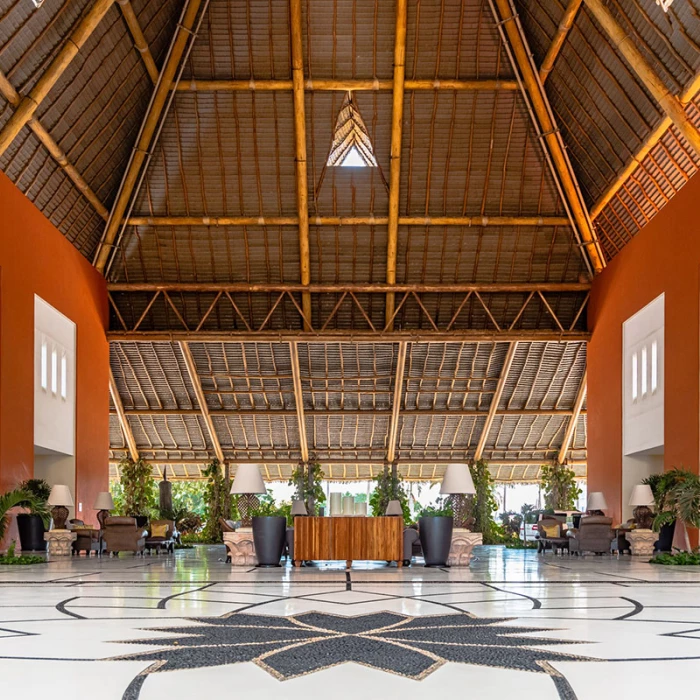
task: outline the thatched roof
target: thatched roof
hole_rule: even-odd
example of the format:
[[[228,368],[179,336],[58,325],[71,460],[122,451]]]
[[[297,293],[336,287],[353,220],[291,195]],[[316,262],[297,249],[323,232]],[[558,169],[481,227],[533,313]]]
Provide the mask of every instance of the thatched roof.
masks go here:
[[[128,449],[126,432],[133,432],[132,449],[184,475],[219,451],[229,460],[263,460],[273,476],[282,477],[300,460],[313,457],[327,463],[333,476],[361,478],[393,458],[409,476],[438,476],[445,462],[484,453],[502,479],[535,479],[539,462],[565,457],[585,473],[585,362],[585,305],[588,281],[665,204],[695,171],[696,74],[700,60],[700,11],[691,0],[675,0],[667,14],[652,0],[507,0],[356,0],[340,3],[300,0],[236,3],[224,0],[47,1],[37,10],[30,0],[0,0],[0,166],[76,247],[105,273],[112,287],[112,367],[125,424],[113,423],[110,446],[115,459]],[[328,166],[335,128],[350,92],[378,167],[352,168]],[[680,107],[672,124],[640,64],[649,66]],[[601,3],[640,56],[623,55],[600,18]],[[65,69],[54,65],[70,35],[81,47]],[[182,342],[191,350],[195,378],[183,370]],[[294,347],[299,355],[296,390],[292,371]],[[404,352],[406,368],[397,381],[397,359]],[[202,415],[196,382],[212,416]],[[491,406],[505,368],[497,409]]]

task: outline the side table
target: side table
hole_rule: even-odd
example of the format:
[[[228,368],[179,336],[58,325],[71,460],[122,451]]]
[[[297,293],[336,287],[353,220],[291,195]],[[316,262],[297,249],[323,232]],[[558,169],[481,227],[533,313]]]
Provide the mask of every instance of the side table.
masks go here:
[[[49,556],[58,557],[70,557],[72,553],[72,544],[77,538],[77,534],[69,530],[52,530],[44,534],[44,539],[48,544],[48,552]]]

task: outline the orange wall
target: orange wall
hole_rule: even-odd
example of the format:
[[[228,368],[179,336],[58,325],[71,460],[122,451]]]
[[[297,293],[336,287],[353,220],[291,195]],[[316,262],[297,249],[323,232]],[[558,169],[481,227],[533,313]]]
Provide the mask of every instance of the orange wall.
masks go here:
[[[621,512],[622,439],[622,323],[660,294],[665,292],[665,467],[682,466],[697,472],[699,464],[700,424],[699,403],[700,271],[700,222],[697,217],[700,198],[700,177],[694,177],[638,234],[594,281],[588,311],[588,323],[593,335],[588,349],[588,491],[604,491],[614,518],[619,521]]]
[[[108,489],[109,399],[108,395],[109,350],[106,334],[108,319],[108,304],[104,279],[74,247],[11,182],[4,173],[0,173],[0,491],[5,492],[33,474],[34,294],[38,295],[74,322],[77,326],[76,383],[76,482],[74,493],[76,505],[82,501],[84,520],[96,523],[92,506],[97,492]]]

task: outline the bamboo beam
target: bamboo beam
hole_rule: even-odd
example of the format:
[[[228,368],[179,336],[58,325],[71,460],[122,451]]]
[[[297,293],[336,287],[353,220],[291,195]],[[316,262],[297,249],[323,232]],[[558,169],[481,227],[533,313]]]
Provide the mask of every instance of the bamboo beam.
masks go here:
[[[398,216],[398,225],[491,227],[508,226],[571,226],[568,217],[554,216],[442,216],[434,217]],[[200,216],[131,216],[126,219],[127,225],[144,226],[300,226],[300,218],[295,216],[269,217],[220,216],[218,217]],[[372,216],[341,217],[321,216],[311,217],[307,216],[307,225],[326,226],[389,225],[390,217]]]
[[[214,454],[223,468],[225,464],[224,454],[216,432],[206,399],[202,389],[201,383],[198,375],[195,362],[187,342],[180,342],[179,344],[190,380],[192,384],[202,417],[206,426],[211,441],[214,448]]]
[[[387,233],[387,259],[386,282],[393,285],[396,281],[396,270],[399,220],[400,176],[404,97],[407,12],[407,0],[396,0],[395,33],[393,71],[393,90],[390,155],[389,199]],[[390,291],[386,297],[385,319],[388,330],[393,330],[393,320],[395,308],[395,295]]]
[[[631,158],[616,178],[596,202],[591,210],[591,217],[595,220],[623,186],[628,179],[643,162],[646,157],[664,136],[673,123],[669,116],[665,116],[642,144],[639,149]],[[679,97],[680,102],[686,108],[700,92],[700,73],[698,73],[690,85],[686,87]]]
[[[175,90],[182,92],[246,92],[293,91],[293,80],[201,80],[192,79],[180,83]],[[518,89],[518,83],[513,80],[489,79],[466,80],[434,79],[409,79],[404,81],[404,90],[409,91],[440,91],[513,91]],[[393,80],[362,79],[305,79],[303,85],[305,91],[334,91],[339,92],[368,91],[391,91],[393,87]]]
[[[154,84],[157,82],[159,73],[153,57],[140,25],[139,21],[131,4],[130,0],[117,0],[124,18],[133,40],[135,47],[140,54],[145,67],[148,74]]]
[[[654,99],[694,150],[700,156],[700,133],[690,120],[680,99],[672,94],[637,47],[631,35],[620,26],[611,13],[600,0],[585,0],[586,6],[620,52],[630,66],[635,72]]]
[[[582,412],[582,407],[586,396],[587,388],[587,369],[583,375],[574,405],[571,417],[568,422],[563,441],[559,452],[557,461],[561,464],[565,464],[568,451],[569,451],[578,419]]]
[[[127,418],[125,412],[121,398],[117,388],[114,376],[110,367],[109,376],[109,388],[113,403],[114,403],[121,430],[128,447],[128,452],[130,456],[134,461],[138,461],[139,457],[139,453],[134,436]]]
[[[298,213],[298,230],[300,257],[300,278],[302,285],[309,285],[310,279],[308,192],[305,111],[304,76],[302,39],[302,23],[301,0],[290,0],[290,20],[294,121],[297,207]],[[303,292],[302,299],[303,322],[305,330],[310,330],[311,308],[311,298],[309,293]]]
[[[108,216],[108,211],[83,177],[68,159],[67,155],[59,146],[49,133],[36,118],[32,117],[28,122],[29,127],[42,144],[46,147],[50,154],[102,218],[106,220]],[[0,93],[15,108],[19,107],[22,100],[21,96],[15,89],[4,74],[0,70]]]
[[[511,342],[507,352],[497,386],[491,401],[484,425],[475,451],[474,460],[477,461],[482,458],[484,450],[490,431],[493,421],[498,412],[498,408],[506,383],[511,366],[517,350],[517,342]]]
[[[100,272],[104,272],[115,240],[130,199],[136,185],[140,170],[149,152],[150,146],[174,79],[187,44],[202,0],[188,0],[176,29],[167,59],[160,74],[148,109],[144,117],[139,135],[116,198],[107,224],[95,256],[94,264]]]
[[[562,19],[558,26],[555,34],[540,67],[539,74],[540,79],[543,85],[548,77],[572,27],[583,0],[569,0]]]
[[[307,342],[336,343],[340,342],[355,343],[398,342],[402,341],[421,342],[589,342],[591,333],[585,331],[521,330],[503,329],[499,331],[472,329],[458,329],[449,331],[416,329],[387,332],[378,331],[334,330],[329,329],[322,332],[307,332],[292,329],[264,331],[235,330],[227,332],[219,331],[187,331],[183,330],[171,331],[108,331],[107,336],[109,342],[177,342],[181,341],[225,343],[230,342]]]
[[[302,461],[305,465],[309,463],[309,452],[306,431],[304,406],[303,401],[303,389],[300,372],[300,368],[297,342],[289,342],[292,371],[295,402],[295,411],[297,418],[300,446]]]
[[[39,79],[27,96],[23,97],[17,108],[0,132],[0,156],[2,156],[21,130],[30,120],[39,106],[62,75],[113,4],[114,0],[95,0],[93,5],[63,45],[47,69]]]
[[[543,146],[561,187],[563,201],[569,212],[580,240],[586,263],[591,265],[596,274],[605,267],[605,262],[572,167],[567,154],[549,102],[532,60],[532,53],[526,40],[524,31],[510,0],[489,0],[496,19],[499,23],[499,30],[507,47],[515,69],[519,70],[525,88],[524,95],[534,110],[533,118],[539,131]],[[494,3],[498,8],[497,12]]]
[[[304,410],[305,416],[316,417],[330,417],[334,416],[349,417],[364,417],[389,416],[393,413],[391,409],[376,410],[370,409],[315,409],[310,411]],[[218,409],[210,410],[210,414],[217,416],[282,417],[292,417],[297,416],[296,410],[278,409]],[[478,417],[487,415],[487,411],[456,409],[415,409],[403,411],[403,417]],[[517,410],[510,409],[497,411],[497,416],[526,417],[541,417],[558,416],[571,417],[574,411],[563,409],[525,409]],[[188,415],[200,415],[201,411],[197,409],[125,409],[124,413],[128,416],[143,416],[178,417]],[[423,393],[435,393],[442,394],[447,392],[443,390],[424,389]],[[580,410],[579,415],[586,415],[588,411]],[[270,390],[269,393],[279,393],[278,390]],[[110,411],[110,414],[117,415],[116,411]],[[349,389],[347,393],[356,393]],[[472,392],[478,393],[476,389]]]
[[[403,393],[405,364],[408,344],[407,342],[399,342],[398,349],[396,371],[394,383],[394,388],[393,399],[387,444],[387,461],[393,468],[396,457],[396,450],[398,442],[399,428],[399,422]]]
[[[421,293],[458,293],[477,292],[481,294],[504,293],[557,293],[586,292],[591,290],[591,282],[571,282],[567,283],[494,283],[468,284],[400,284],[388,285],[381,283],[353,283],[325,284],[313,283],[308,286],[309,293],[385,293],[389,292],[402,293],[410,292]],[[108,292],[145,292],[192,293],[200,292],[217,293],[259,293],[286,292],[297,293],[307,289],[303,285],[292,283],[133,283],[117,282],[107,284]]]

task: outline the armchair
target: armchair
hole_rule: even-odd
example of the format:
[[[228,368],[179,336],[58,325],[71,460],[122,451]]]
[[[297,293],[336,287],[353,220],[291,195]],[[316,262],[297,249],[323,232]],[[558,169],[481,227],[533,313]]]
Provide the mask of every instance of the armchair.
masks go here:
[[[585,552],[592,552],[598,554],[611,553],[611,544],[615,536],[612,527],[612,518],[601,516],[591,515],[581,519],[580,526],[577,530],[573,530],[569,532],[570,542],[569,548],[570,552],[579,554]]]
[[[174,553],[176,531],[174,520],[152,520],[150,525],[145,543],[145,548],[150,552],[154,548],[158,554],[164,548],[167,552]]]
[[[84,521],[77,519],[73,519],[69,521],[68,528],[76,533],[76,539],[71,546],[73,554],[79,555],[83,550],[88,558],[93,550],[98,557],[102,554],[104,546],[101,530],[84,525]]]
[[[410,565],[413,556],[422,552],[418,530],[413,528],[405,528],[403,531],[403,564],[406,566]]]
[[[543,516],[536,526],[538,533],[536,537],[538,541],[538,553],[543,553],[548,549],[552,549],[555,554],[560,551],[569,550],[569,540],[562,531],[562,526],[565,525],[566,520],[565,516],[550,515],[548,516]]]
[[[146,541],[144,529],[139,527],[135,518],[116,516],[105,518],[104,538],[107,553],[117,553],[124,551],[130,551],[138,554],[142,554],[144,550]]]

